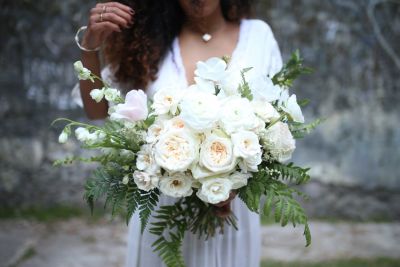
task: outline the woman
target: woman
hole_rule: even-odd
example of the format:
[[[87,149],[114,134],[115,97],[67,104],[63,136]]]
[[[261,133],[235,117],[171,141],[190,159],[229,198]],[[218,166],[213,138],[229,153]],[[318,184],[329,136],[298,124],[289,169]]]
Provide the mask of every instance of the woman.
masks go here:
[[[105,42],[105,57],[107,65],[101,73],[104,78],[115,87],[127,90],[131,88],[144,88],[150,98],[158,88],[170,85],[185,88],[194,82],[194,72],[197,61],[203,61],[211,57],[231,56],[229,66],[242,68],[251,67],[255,68],[248,75],[265,74],[274,75],[282,66],[279,48],[268,25],[260,20],[249,19],[251,7],[251,0],[136,0],[123,3],[111,2],[96,5],[91,11],[88,27],[81,45],[86,50],[82,54],[82,63],[98,75],[100,74],[100,60],[97,52],[92,51]],[[219,204],[220,209],[217,216],[226,216],[232,210],[238,218],[238,232],[229,226],[223,235],[218,235],[206,241],[188,233],[185,237],[183,248],[186,263],[188,267],[252,267],[259,266],[260,256],[260,225],[258,215],[250,212],[244,204],[233,195],[229,200]],[[129,229],[127,267],[163,266],[162,262],[152,250],[151,245],[156,238],[147,232],[141,235],[138,215],[132,217]],[[101,87],[102,84],[80,81],[80,92],[85,110],[90,119],[106,118],[108,106],[107,101],[97,103],[91,99],[89,93],[92,89]],[[173,199],[163,196],[160,200],[160,205],[173,203]]]

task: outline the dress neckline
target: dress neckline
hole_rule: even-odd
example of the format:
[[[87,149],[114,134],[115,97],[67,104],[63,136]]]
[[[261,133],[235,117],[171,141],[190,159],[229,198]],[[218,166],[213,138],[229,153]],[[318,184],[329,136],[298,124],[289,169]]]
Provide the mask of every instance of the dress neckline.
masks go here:
[[[179,38],[180,37],[176,36],[173,42],[172,53],[173,51],[173,58],[176,65],[177,70],[180,77],[184,83],[185,87],[189,87],[189,83],[186,77],[186,70],[183,64],[179,42]],[[242,19],[240,22],[239,29],[238,40],[236,45],[232,53],[230,61],[228,67],[235,61],[238,56],[239,52],[242,51],[242,47],[243,47],[245,42],[244,41],[248,39],[243,35],[248,34],[249,31],[246,28],[247,23],[247,19]]]

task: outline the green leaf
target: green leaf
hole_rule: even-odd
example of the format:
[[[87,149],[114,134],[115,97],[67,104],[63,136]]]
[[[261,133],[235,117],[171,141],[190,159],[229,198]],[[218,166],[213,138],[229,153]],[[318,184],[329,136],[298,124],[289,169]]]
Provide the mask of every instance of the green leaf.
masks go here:
[[[293,136],[293,137],[297,139],[302,138],[308,134],[309,134],[320,124],[325,120],[323,119],[317,119],[312,122],[308,124],[294,123],[288,125]]]

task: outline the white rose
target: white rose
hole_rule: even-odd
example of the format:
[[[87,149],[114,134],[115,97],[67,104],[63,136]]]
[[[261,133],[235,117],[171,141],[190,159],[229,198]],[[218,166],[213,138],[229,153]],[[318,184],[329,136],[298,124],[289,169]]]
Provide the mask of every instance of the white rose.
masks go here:
[[[151,175],[145,172],[139,171],[135,171],[133,174],[134,181],[138,188],[144,191],[148,191],[147,192],[157,187],[159,179],[157,176]]]
[[[253,109],[248,99],[246,98],[242,98],[238,96],[233,96],[226,99],[223,104],[220,117],[220,121],[221,125],[225,131],[229,134],[241,130],[247,130],[251,129],[255,127],[257,123],[257,118],[253,111]]]
[[[236,172],[227,177],[229,178],[229,179],[232,183],[232,190],[238,189],[247,185],[248,180],[252,175],[248,173]]]
[[[198,158],[198,141],[195,136],[186,130],[173,130],[165,133],[160,136],[158,141],[155,146],[155,152],[154,156],[157,164],[166,170],[172,172],[176,172],[183,171],[187,170],[190,165]]]
[[[295,144],[295,140],[292,135],[287,124],[279,121],[269,128],[267,130],[264,136],[262,136],[262,141],[264,142],[264,146],[269,153],[276,159],[281,162],[287,161],[291,158],[292,154],[296,147]]]
[[[252,92],[252,94],[255,100],[259,100],[263,101],[272,102],[278,100],[282,89],[278,86],[273,84],[272,80],[266,75],[259,75],[261,76],[257,76],[249,81],[249,85]]]
[[[192,128],[197,131],[203,131],[212,128],[218,120],[219,116],[220,104],[218,99],[215,95],[203,92],[190,91],[185,96],[180,104],[181,111],[180,116],[183,121]]]
[[[182,129],[187,128],[185,124],[185,123],[180,116],[176,116],[178,117],[173,117],[172,119],[166,120],[164,122],[164,127],[165,131],[175,130],[179,130]]]
[[[160,180],[159,186],[162,193],[169,196],[177,198],[190,196],[193,192],[192,187],[192,178],[184,173],[175,173],[171,175],[164,175]]]
[[[229,198],[230,192],[232,188],[232,182],[227,178],[208,178],[204,180],[203,179],[201,188],[197,191],[197,195],[202,201],[213,204],[217,204],[218,203],[226,200]]]
[[[205,62],[201,61],[197,62],[196,66],[195,75],[200,78],[217,82],[223,79],[225,74],[225,72],[227,65],[225,61],[220,58],[216,57],[212,57]]]
[[[80,80],[90,80],[93,82],[95,81],[91,75],[91,71],[83,66],[82,62],[80,61],[76,61],[74,64],[74,68],[75,72]]]
[[[147,144],[143,145],[142,145],[140,150],[137,154],[137,156],[136,165],[137,169],[144,171],[150,174],[155,174],[159,171],[159,167],[156,163],[153,154],[152,146]]]
[[[151,126],[149,126],[146,137],[145,139],[147,143],[155,143],[159,138],[165,131],[165,120],[167,120],[170,118],[162,116],[158,116]]]
[[[98,103],[103,99],[104,95],[104,89],[94,89],[90,91],[90,95],[92,99],[96,101]]]
[[[183,94],[182,90],[172,87],[166,87],[159,90],[154,94],[152,107],[154,110],[154,114],[159,115],[170,113],[174,116],[176,114],[178,105],[183,95]]]
[[[260,135],[264,132],[265,132],[266,123],[260,118],[258,116],[255,121],[256,124],[255,124],[253,128],[252,128],[249,130],[255,133],[255,134]]]
[[[233,151],[235,156],[238,157],[245,159],[252,157],[253,157],[261,152],[261,145],[259,144],[259,140],[257,135],[254,132],[242,130],[238,132],[231,135],[231,137],[234,147]]]
[[[199,162],[201,166],[216,174],[232,171],[235,167],[237,162],[233,152],[233,146],[232,142],[229,138],[221,137],[215,134],[209,134],[206,138],[201,145],[200,152],[200,157]]]
[[[279,119],[280,115],[278,112],[269,102],[265,101],[257,100],[255,100],[251,102],[255,112],[263,121],[267,122],[267,123],[277,119]]]
[[[115,102],[119,100],[121,95],[120,91],[117,89],[112,88],[108,88],[104,90],[104,96],[106,100],[111,102]]]
[[[251,172],[257,172],[258,170],[258,165],[261,164],[262,160],[262,151],[251,157],[249,157],[240,161],[238,165],[244,173]]]
[[[294,122],[304,123],[304,117],[302,113],[301,109],[297,102],[296,95],[294,94],[290,96],[290,97],[287,101],[287,103],[282,106],[281,105],[282,110],[283,110],[290,115]]]

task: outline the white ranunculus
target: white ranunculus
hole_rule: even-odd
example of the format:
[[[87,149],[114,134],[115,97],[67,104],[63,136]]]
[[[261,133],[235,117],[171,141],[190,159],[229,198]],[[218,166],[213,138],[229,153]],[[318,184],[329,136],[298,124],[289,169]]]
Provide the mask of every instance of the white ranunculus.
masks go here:
[[[62,144],[67,142],[68,138],[68,134],[67,132],[63,130],[59,136],[58,141],[58,142]]]
[[[180,104],[181,113],[180,114],[181,119],[190,127],[197,131],[203,131],[209,129],[211,129],[218,120],[219,116],[220,104],[218,99],[215,95],[203,92],[192,91],[187,93]]]
[[[238,157],[245,159],[252,157],[253,157],[261,152],[261,145],[259,144],[259,140],[257,135],[254,132],[242,130],[240,131],[235,133],[231,135],[231,137],[234,147],[233,151],[235,156]]]
[[[177,198],[190,196],[193,192],[192,187],[192,178],[186,174],[184,173],[178,172],[180,173],[176,173],[169,175],[165,175],[160,179],[159,186],[162,193],[169,196]]]
[[[232,183],[232,190],[238,189],[247,185],[248,180],[252,175],[248,173],[236,172],[227,177],[229,178],[229,179]]]
[[[278,100],[282,89],[278,86],[273,84],[272,80],[266,75],[261,75],[255,77],[249,81],[249,85],[255,100],[259,100],[263,101],[272,102]]]
[[[102,89],[94,89],[90,91],[90,95],[92,99],[96,101],[98,103],[103,99],[104,95],[104,88]]]
[[[170,172],[186,171],[193,162],[198,159],[199,149],[198,144],[199,142],[195,135],[187,130],[172,130],[166,132],[160,136],[158,141],[155,145],[154,154],[155,159],[158,165]]]
[[[263,144],[267,152],[269,152],[272,156],[272,157],[281,162],[287,161],[291,158],[292,154],[296,147],[295,144],[295,140],[292,135],[287,124],[282,122],[278,122],[267,129],[266,133],[262,137]]]
[[[268,123],[274,120],[279,119],[280,115],[278,112],[269,102],[260,100],[255,100],[251,102],[252,105],[256,114],[257,115],[264,121]]]
[[[240,130],[248,130],[254,128],[257,124],[257,118],[249,101],[247,98],[242,98],[239,96],[231,96],[226,99],[223,103],[221,111],[220,119],[220,123],[224,130],[229,134],[233,133]]]
[[[233,152],[233,146],[232,142],[230,138],[222,137],[215,134],[209,134],[206,138],[201,145],[200,152],[200,157],[199,162],[201,166],[216,174],[228,172],[234,169],[237,162]]]
[[[213,81],[203,79],[199,77],[194,77],[195,83],[189,87],[189,90],[200,91],[205,92],[211,94],[215,94],[215,85]]]
[[[173,117],[172,119],[166,120],[164,122],[164,127],[165,131],[175,130],[179,130],[182,129],[187,128],[186,124],[185,123],[180,116],[176,116],[178,117]]]
[[[159,167],[156,163],[153,154],[152,146],[147,144],[143,145],[142,145],[140,150],[137,154],[137,156],[136,165],[137,169],[141,170],[153,175],[159,172]]]
[[[257,172],[258,170],[258,165],[261,164],[262,160],[262,151],[260,151],[260,152],[253,156],[242,160],[239,162],[239,166],[244,173],[251,172]]]
[[[226,200],[229,198],[230,192],[232,188],[232,183],[229,178],[207,178],[202,181],[202,185],[200,189],[199,191],[198,189],[197,195],[202,201],[213,204],[217,204],[218,203]]]
[[[141,171],[135,171],[133,174],[134,181],[138,188],[147,192],[157,187],[159,179],[158,176],[152,175],[151,175],[148,173]]]
[[[152,107],[154,110],[154,114],[158,115],[162,115],[170,113],[174,116],[177,112],[178,105],[181,100],[183,96],[183,92],[181,89],[173,87],[166,87],[161,89],[160,89],[154,94]]]
[[[91,80],[93,83],[94,81],[94,80],[91,76],[91,71],[83,66],[82,62],[80,61],[76,61],[74,64],[74,68],[75,72],[78,77],[79,80]]]
[[[295,94],[291,95],[287,101],[287,103],[280,107],[287,113],[288,113],[295,122],[304,123],[304,117],[302,113],[301,109],[297,102],[296,95]]]
[[[196,66],[195,75],[203,79],[210,80],[216,82],[220,81],[224,78],[227,65],[225,61],[222,59],[217,57],[213,57],[204,62],[202,61],[197,62]]]
[[[119,98],[120,100],[121,95],[120,91],[117,89],[112,88],[108,88],[104,90],[104,96],[106,100],[112,102],[116,102]]]

